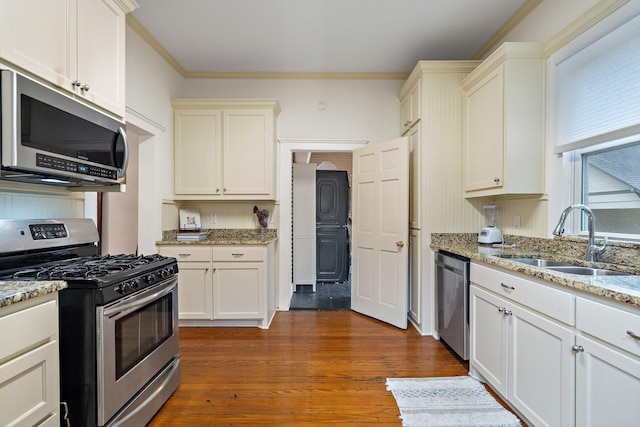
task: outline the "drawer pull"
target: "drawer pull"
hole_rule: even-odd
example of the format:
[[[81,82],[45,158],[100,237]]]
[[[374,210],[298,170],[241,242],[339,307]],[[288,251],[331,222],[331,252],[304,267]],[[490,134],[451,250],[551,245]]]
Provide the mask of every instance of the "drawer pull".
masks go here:
[[[232,253],[232,256],[236,257],[240,257],[244,255],[244,253]]]
[[[628,335],[636,340],[640,340],[640,336],[634,333],[633,331],[629,330],[625,332],[628,334]]]
[[[512,314],[512,311],[508,310],[505,310],[504,315],[507,316],[512,316],[513,312]]]
[[[506,285],[503,283],[501,283],[501,286],[506,289],[511,290],[515,290],[515,287],[507,285]]]
[[[503,307],[499,307],[498,310],[498,312],[504,313],[506,310],[507,309]]]
[[[583,346],[575,345],[573,347],[572,345],[572,350],[577,353],[580,352],[584,352],[584,350]]]
[[[179,253],[178,255],[181,257],[188,257],[192,255],[191,253]]]

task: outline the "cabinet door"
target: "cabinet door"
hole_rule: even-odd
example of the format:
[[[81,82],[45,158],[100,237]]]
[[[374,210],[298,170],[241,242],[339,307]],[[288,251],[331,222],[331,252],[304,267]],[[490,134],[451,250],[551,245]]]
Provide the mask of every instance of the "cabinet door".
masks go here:
[[[489,382],[501,395],[506,396],[507,384],[508,323],[505,314],[507,302],[472,285],[470,292],[470,365],[489,381]]]
[[[3,0],[0,4],[0,57],[58,86],[71,90],[72,63],[69,54],[69,46],[75,45],[75,20],[69,21],[70,10],[75,10],[76,0]]]
[[[410,228],[418,230],[421,226],[421,193],[420,191],[422,187],[421,182],[421,137],[420,126],[416,125],[410,131],[407,135],[409,139],[410,154],[409,177],[409,189],[410,193],[409,204],[409,216]]]
[[[207,262],[182,262],[178,264],[179,272],[178,299],[178,305],[179,319],[212,319],[212,275],[211,264]]]
[[[175,148],[174,168],[175,194],[180,195],[222,195],[222,190],[220,183],[220,168],[221,164],[219,143],[221,144],[222,133],[221,126],[221,110],[203,109],[175,109],[175,136],[174,140]]]
[[[464,118],[463,183],[465,191],[471,191],[485,189],[496,189],[496,193],[500,193],[500,189],[504,184],[503,169],[504,151],[504,67],[500,66],[482,79],[475,85],[464,93],[463,101],[464,111]]]
[[[0,398],[2,402],[2,411],[0,411],[0,426],[35,425],[53,412],[57,411],[59,404],[59,374],[58,341],[51,341],[18,357],[0,365]]]
[[[274,180],[273,162],[274,156],[273,112],[264,110],[239,109],[237,110],[224,110],[224,132],[223,155],[224,163],[223,194],[228,195],[243,195],[268,196],[273,194]]]
[[[88,100],[122,117],[125,115],[125,21],[124,12],[111,0],[78,0],[77,47],[76,55],[77,72],[73,79],[79,81],[78,93]]]
[[[409,265],[409,314],[414,321],[419,325],[421,322],[421,263],[421,240],[420,238],[421,232],[417,230],[411,230],[409,238],[410,239],[409,248],[410,252]]]
[[[576,339],[576,345],[582,347],[583,351],[577,353],[576,372],[576,426],[586,427],[595,426],[636,426],[640,417],[640,360],[579,334]]]
[[[512,305],[507,308],[512,314],[508,315],[510,336],[508,386],[507,398],[523,415],[535,425],[573,426],[574,390],[573,382],[575,366],[575,358],[572,351],[574,332],[570,329],[529,310]]]
[[[227,263],[213,263],[213,319],[262,319],[265,314],[265,301],[264,262],[227,262]]]

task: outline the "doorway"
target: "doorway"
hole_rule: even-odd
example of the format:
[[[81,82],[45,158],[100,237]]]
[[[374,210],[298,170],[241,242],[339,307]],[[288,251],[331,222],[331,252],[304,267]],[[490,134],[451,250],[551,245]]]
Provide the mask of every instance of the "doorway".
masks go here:
[[[351,205],[350,188],[352,169],[352,152],[327,152],[315,153],[311,152],[304,156],[294,155],[293,174],[293,202],[292,215],[294,239],[293,247],[294,291],[290,304],[290,310],[336,310],[351,309],[351,300],[350,271],[351,267],[350,240],[351,220],[350,209]],[[308,237],[312,234],[314,239],[309,243]]]

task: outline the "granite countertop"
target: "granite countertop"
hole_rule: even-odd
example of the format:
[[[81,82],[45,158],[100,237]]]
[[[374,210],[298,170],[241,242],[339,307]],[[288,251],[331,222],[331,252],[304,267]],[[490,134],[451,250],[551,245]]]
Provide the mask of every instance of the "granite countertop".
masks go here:
[[[0,307],[4,307],[41,296],[59,291],[67,287],[66,281],[0,281]]]
[[[177,240],[178,230],[164,231],[162,240],[156,242],[157,246],[164,245],[266,245],[277,240],[277,230],[273,229],[211,229],[202,231],[208,233],[207,238],[203,240]]]
[[[520,245],[516,244],[515,247],[499,247],[480,245],[472,240],[453,235],[439,234],[432,237],[431,248],[435,250],[443,250],[469,258],[469,259],[548,281],[558,285],[564,286],[632,305],[640,310],[640,266],[636,265],[605,263],[589,263],[578,258],[566,256],[566,252],[559,251],[553,247]],[[599,276],[595,277],[557,272],[509,260],[517,257],[528,258],[542,258],[586,266],[616,270],[632,274],[628,276]]]

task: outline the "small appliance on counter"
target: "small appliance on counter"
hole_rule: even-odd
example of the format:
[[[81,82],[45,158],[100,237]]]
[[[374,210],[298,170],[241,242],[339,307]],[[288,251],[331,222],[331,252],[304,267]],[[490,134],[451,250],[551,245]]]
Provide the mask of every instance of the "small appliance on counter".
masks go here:
[[[478,234],[478,243],[485,244],[503,243],[503,237],[501,231],[496,226],[498,221],[499,211],[499,206],[495,205],[485,205],[483,208],[486,225]]]

